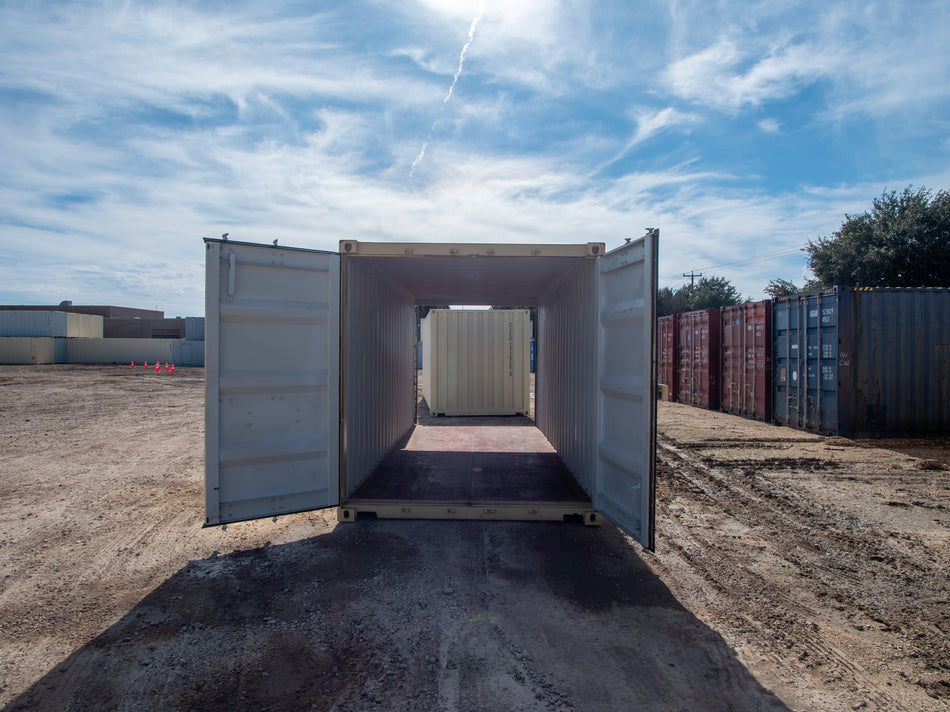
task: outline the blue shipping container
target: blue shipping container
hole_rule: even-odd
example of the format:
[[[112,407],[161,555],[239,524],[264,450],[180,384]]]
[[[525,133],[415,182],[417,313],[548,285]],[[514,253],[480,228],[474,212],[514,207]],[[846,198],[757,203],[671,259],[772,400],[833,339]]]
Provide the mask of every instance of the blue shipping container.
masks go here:
[[[838,287],[825,291],[794,295],[776,300],[773,307],[774,390],[773,417],[776,423],[814,432],[843,435],[920,434],[950,434],[950,289],[857,289]]]

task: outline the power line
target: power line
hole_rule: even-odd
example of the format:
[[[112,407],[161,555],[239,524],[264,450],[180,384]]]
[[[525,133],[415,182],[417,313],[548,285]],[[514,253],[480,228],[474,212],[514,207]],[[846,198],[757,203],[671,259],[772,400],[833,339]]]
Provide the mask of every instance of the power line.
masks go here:
[[[731,267],[765,261],[777,257],[793,254],[799,252],[804,251],[805,247],[792,247],[761,254],[742,260],[715,265],[705,266],[699,269],[706,271],[727,267]],[[679,278],[673,278],[665,281],[664,286],[669,286],[679,281]],[[683,273],[682,277],[690,277],[690,273]],[[703,276],[700,272],[694,276]]]

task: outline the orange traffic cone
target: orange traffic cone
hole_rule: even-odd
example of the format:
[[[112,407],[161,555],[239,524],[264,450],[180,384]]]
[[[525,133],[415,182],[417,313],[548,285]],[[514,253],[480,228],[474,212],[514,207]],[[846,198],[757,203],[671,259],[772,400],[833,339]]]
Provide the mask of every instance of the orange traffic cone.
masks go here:
[[[131,370],[134,370],[135,366],[134,365],[134,361],[135,360],[131,361],[131,367],[130,365]]]
[[[143,368],[146,370],[148,370],[148,364],[147,359],[145,362],[144,360],[144,364]]]
[[[165,365],[164,370],[167,374],[169,371],[169,367],[168,362],[165,362]]]
[[[159,373],[160,369],[160,364],[157,360],[156,362],[155,367],[155,372],[158,373]]]
[[[174,363],[172,363],[170,373],[173,374],[175,373],[175,367]]]

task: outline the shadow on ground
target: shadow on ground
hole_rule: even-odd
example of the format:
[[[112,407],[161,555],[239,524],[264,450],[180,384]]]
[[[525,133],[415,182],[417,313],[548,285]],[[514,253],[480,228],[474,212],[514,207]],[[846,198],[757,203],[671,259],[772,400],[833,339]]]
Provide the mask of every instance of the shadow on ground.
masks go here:
[[[787,710],[778,699],[758,684],[719,635],[681,606],[641,559],[641,554],[612,526],[507,522],[361,521],[306,540],[192,561],[150,594],[118,622],[47,673],[8,706],[8,710],[307,710]]]

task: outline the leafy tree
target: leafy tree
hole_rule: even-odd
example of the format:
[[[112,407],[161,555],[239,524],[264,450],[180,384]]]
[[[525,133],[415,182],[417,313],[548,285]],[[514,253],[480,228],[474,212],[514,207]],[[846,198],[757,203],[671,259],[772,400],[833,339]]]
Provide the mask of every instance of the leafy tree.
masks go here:
[[[665,316],[677,313],[675,292],[669,287],[662,287],[657,292],[657,303],[656,307],[658,316]]]
[[[796,286],[793,282],[785,279],[779,278],[770,281],[767,287],[763,290],[770,298],[775,299],[786,296],[797,294],[803,291]]]
[[[847,286],[936,287],[950,286],[950,193],[940,190],[934,196],[929,189],[908,187],[901,193],[885,191],[880,198],[874,198],[871,210],[859,215],[847,215],[840,229],[828,237],[821,237],[808,243],[809,265],[818,282],[823,286],[843,285]]]
[[[694,284],[686,285],[675,291],[667,287],[659,290],[657,294],[657,316],[708,308],[717,308],[739,304],[744,300],[738,290],[724,278],[718,277],[703,277]]]
[[[703,277],[693,285],[683,287],[681,291],[685,293],[684,298],[689,310],[693,310],[737,305],[743,301],[741,293],[724,278],[718,277]]]

